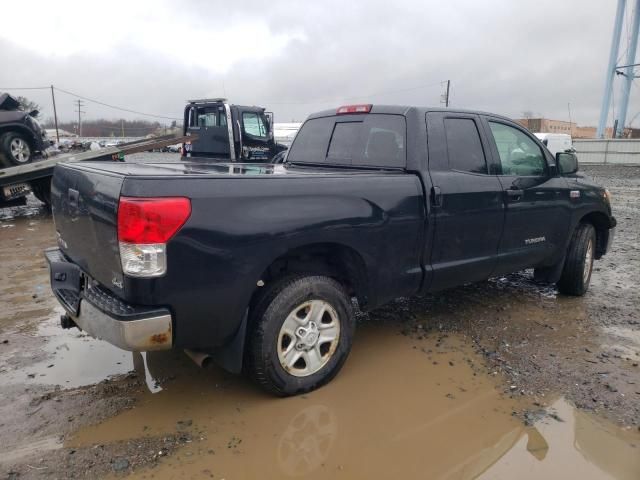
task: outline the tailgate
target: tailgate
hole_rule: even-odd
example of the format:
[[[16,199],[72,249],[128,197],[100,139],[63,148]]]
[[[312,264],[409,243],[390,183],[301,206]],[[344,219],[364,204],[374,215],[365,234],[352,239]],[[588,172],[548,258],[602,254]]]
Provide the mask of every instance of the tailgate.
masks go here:
[[[79,164],[75,165],[59,165],[55,168],[52,184],[52,207],[59,247],[66,256],[92,278],[115,293],[122,293],[122,273],[119,254],[117,232],[117,208],[123,176]]]

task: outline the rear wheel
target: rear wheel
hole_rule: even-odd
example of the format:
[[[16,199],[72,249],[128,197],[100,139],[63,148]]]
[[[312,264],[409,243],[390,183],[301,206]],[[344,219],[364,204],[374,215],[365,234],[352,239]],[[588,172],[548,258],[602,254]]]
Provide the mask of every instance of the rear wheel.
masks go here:
[[[31,162],[33,155],[32,150],[26,138],[21,134],[14,132],[8,132],[0,136],[0,159],[5,167],[22,165]]]
[[[350,299],[340,284],[331,278],[323,276],[303,276],[284,279],[275,283],[264,292],[252,310],[248,354],[248,373],[261,387],[274,394],[285,396],[307,392],[325,384],[337,374],[347,357],[351,347],[355,326],[353,311]]]
[[[561,277],[557,285],[560,291],[565,294],[577,296],[581,296],[585,294],[588,288],[590,282],[595,252],[595,248],[596,236],[594,227],[590,224],[583,223],[577,226],[572,237],[567,253]]]

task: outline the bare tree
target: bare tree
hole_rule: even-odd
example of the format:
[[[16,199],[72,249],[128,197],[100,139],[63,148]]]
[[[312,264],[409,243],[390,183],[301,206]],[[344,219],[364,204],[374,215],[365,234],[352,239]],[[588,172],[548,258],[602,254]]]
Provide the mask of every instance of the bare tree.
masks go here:
[[[17,100],[19,103],[21,109],[27,112],[30,112],[36,110],[39,112],[41,110],[41,106],[35,102],[28,99],[28,98],[21,96],[17,96]],[[37,117],[40,115],[34,115]]]

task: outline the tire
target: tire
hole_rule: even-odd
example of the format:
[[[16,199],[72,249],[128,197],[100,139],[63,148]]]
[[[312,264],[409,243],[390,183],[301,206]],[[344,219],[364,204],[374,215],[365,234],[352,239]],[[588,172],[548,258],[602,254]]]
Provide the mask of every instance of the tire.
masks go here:
[[[23,165],[31,162],[34,153],[30,144],[24,135],[14,132],[7,132],[0,136],[0,162],[6,167]]]
[[[267,287],[254,304],[250,317],[246,370],[250,377],[266,391],[279,396],[289,396],[304,393],[316,389],[330,381],[339,371],[350,352],[355,328],[355,319],[351,300],[339,283],[331,278],[323,276],[299,276],[285,278]]]
[[[575,296],[581,296],[585,294],[588,288],[590,282],[596,245],[596,237],[594,228],[591,224],[583,223],[577,226],[573,234],[569,247],[560,279],[557,284],[559,291],[564,294]]]

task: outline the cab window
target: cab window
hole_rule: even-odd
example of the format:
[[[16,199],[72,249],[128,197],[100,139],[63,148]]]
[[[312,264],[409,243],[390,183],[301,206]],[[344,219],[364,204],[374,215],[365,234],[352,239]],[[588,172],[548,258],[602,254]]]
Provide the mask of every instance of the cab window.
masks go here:
[[[254,137],[265,138],[267,137],[267,130],[264,122],[262,116],[257,113],[253,112],[242,112],[242,119],[244,131],[249,135]]]
[[[406,126],[404,118],[399,115],[381,114],[352,115],[348,118],[338,117],[325,117],[308,120],[298,133],[291,147],[287,159],[292,162],[303,163],[320,163],[346,166],[350,165],[355,166],[391,168],[404,168],[406,164]]]
[[[546,172],[546,161],[542,150],[537,143],[524,133],[518,129],[505,124],[489,121],[490,128],[498,151],[501,167],[502,175],[525,176],[543,176]]]
[[[205,108],[192,108],[189,113],[189,127],[217,127],[221,126],[224,127],[227,125],[225,112],[217,108],[203,107]]]
[[[469,118],[445,118],[445,129],[450,169],[466,172],[484,174],[488,173],[486,160],[479,133],[474,120]]]

